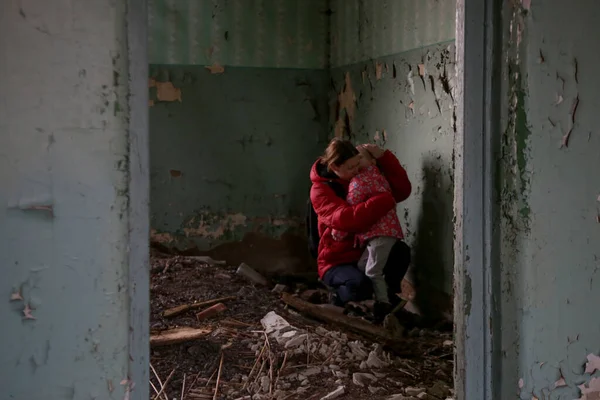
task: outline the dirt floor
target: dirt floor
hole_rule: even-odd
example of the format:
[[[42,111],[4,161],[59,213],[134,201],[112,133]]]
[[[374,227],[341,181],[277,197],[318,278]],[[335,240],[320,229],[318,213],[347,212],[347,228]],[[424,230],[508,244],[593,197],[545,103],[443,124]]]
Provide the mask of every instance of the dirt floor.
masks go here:
[[[166,346],[151,346],[151,363],[151,399],[162,390],[160,398],[165,400],[180,399],[253,399],[369,399],[446,399],[452,397],[453,346],[451,332],[437,332],[419,327],[416,318],[399,318],[406,329],[404,336],[392,350],[354,334],[337,331],[335,326],[329,326],[304,317],[284,304],[280,294],[272,292],[272,286],[255,285],[235,273],[237,268],[223,265],[209,265],[189,257],[169,255],[153,250],[151,282],[151,333],[155,335],[170,329],[181,327],[204,328],[207,333],[199,339]],[[196,314],[209,306],[200,307],[166,319],[163,311],[182,305],[214,300],[226,297],[221,303],[227,308],[209,318],[199,319]],[[314,302],[316,292],[294,287],[286,289]]]

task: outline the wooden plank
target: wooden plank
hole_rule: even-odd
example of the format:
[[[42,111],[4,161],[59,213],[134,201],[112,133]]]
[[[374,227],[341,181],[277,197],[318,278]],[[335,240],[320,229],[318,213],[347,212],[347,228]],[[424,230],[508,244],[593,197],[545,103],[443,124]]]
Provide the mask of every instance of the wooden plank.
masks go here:
[[[162,313],[164,318],[171,318],[193,309],[196,309],[205,307],[209,307],[218,303],[235,300],[238,297],[234,296],[225,297],[214,299],[209,300],[202,302],[197,303],[185,304],[166,310]]]
[[[372,324],[364,320],[348,316],[335,311],[325,306],[310,303],[288,293],[284,293],[281,298],[286,304],[300,312],[300,313],[330,324],[339,328],[347,330],[383,344],[390,343],[396,340],[386,329]]]
[[[150,345],[156,347],[176,344],[196,340],[204,337],[211,333],[212,329],[202,328],[195,328],[183,327],[164,331],[158,334],[151,335],[150,340]]]

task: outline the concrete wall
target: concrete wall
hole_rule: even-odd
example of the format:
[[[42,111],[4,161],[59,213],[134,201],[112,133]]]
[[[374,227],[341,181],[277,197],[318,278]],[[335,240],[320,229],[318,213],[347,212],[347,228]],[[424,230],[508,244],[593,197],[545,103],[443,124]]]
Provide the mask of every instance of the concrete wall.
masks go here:
[[[151,75],[153,81],[151,91],[152,215],[153,239],[166,245],[207,251],[234,264],[244,261],[256,268],[273,272],[284,270],[288,272],[307,268],[307,249],[301,232],[309,186],[308,170],[326,143],[328,118],[327,93],[327,2],[323,0],[247,1],[164,1],[152,0],[150,17]],[[207,66],[219,65],[225,70],[211,72]]]
[[[600,54],[592,48],[593,40],[600,31],[596,16],[600,11],[600,3],[591,0],[568,3],[556,0],[524,2],[513,8],[505,1],[505,20],[503,64],[505,104],[501,153],[501,263],[502,367],[501,398],[513,398],[517,392],[520,398],[572,399],[581,396],[578,385],[590,381],[590,375],[583,372],[588,354],[598,355],[600,324],[595,308],[600,302],[600,282],[596,273],[600,270],[600,181],[597,174],[600,169],[600,134],[597,129],[596,117],[600,96],[597,87]],[[566,386],[554,384],[563,376]],[[571,132],[568,142],[565,135]]]
[[[333,1],[332,34],[332,78],[336,85],[331,97],[331,128],[335,135],[350,137],[357,142],[375,142],[393,151],[407,170],[414,185],[413,195],[397,209],[407,236],[407,241],[413,248],[413,268],[408,278],[417,288],[417,301],[423,312],[430,314],[451,305],[453,265],[453,144],[455,129],[454,101],[452,95],[454,83],[454,45],[455,5],[453,1],[426,1],[420,2],[397,0],[378,3],[365,1],[339,1]],[[339,94],[349,93],[356,97],[355,110],[337,106]],[[351,82],[351,90],[347,92],[346,72]]]
[[[0,7],[0,74],[3,78],[0,103],[0,264],[3,268],[0,283],[0,318],[3,322],[0,350],[0,386],[2,399],[124,399],[136,383],[131,399],[147,399],[148,339],[148,264],[146,121],[147,114],[145,44],[146,34],[143,1],[116,2],[105,0],[82,2],[35,1],[3,1]]]

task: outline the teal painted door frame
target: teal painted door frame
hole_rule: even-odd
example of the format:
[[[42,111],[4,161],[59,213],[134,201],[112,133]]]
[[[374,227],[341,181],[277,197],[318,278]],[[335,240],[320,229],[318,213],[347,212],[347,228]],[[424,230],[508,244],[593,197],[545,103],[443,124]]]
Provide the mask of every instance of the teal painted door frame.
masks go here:
[[[488,400],[499,399],[500,365],[499,324],[497,300],[500,293],[498,282],[499,264],[497,255],[499,241],[493,228],[498,210],[497,204],[495,155],[500,136],[500,118],[501,104],[499,70],[502,48],[501,10],[502,0],[457,0],[456,46],[457,62],[457,89],[456,93],[457,129],[455,144],[455,263],[454,291],[455,329],[455,396],[457,400]]]

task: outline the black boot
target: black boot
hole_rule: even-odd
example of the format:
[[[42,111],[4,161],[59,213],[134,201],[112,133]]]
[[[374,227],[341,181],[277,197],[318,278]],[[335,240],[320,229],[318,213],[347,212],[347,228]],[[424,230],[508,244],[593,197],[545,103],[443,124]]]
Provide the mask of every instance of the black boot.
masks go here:
[[[392,310],[392,305],[389,303],[380,302],[376,302],[374,306],[374,311],[373,309],[374,317],[374,323],[376,324],[382,324],[385,318]]]

